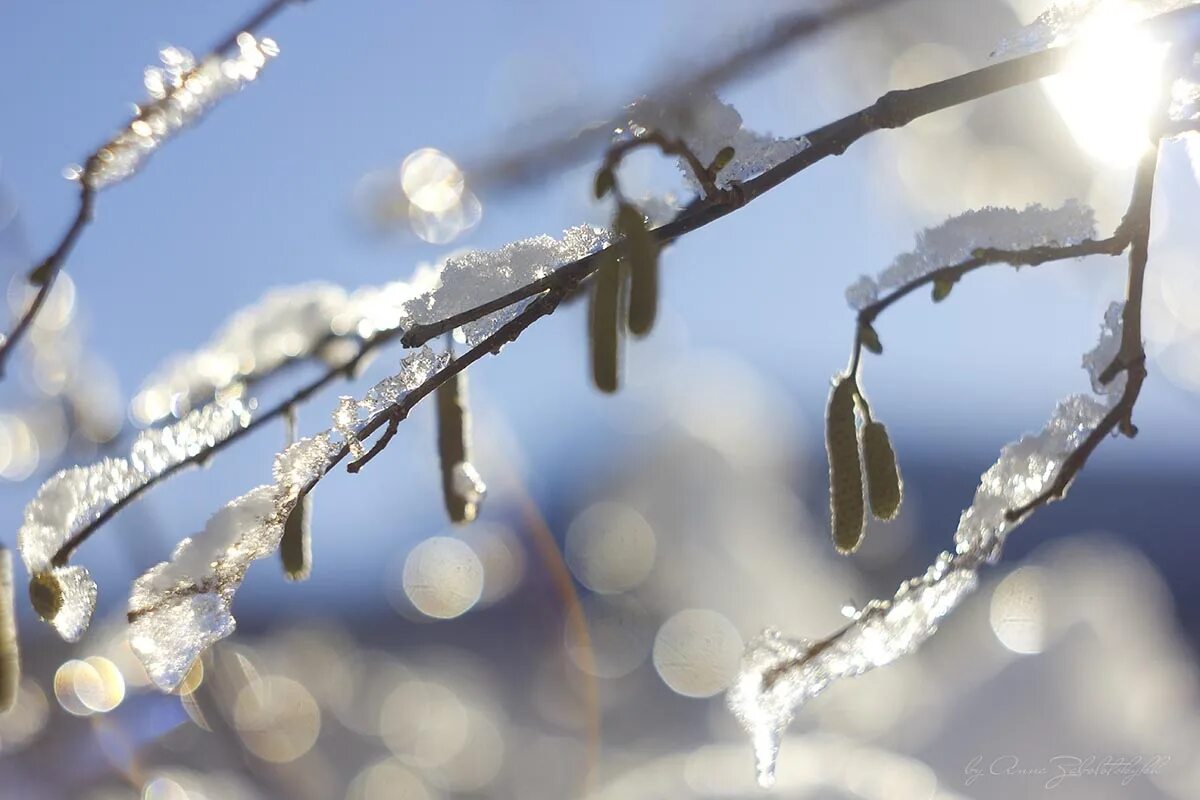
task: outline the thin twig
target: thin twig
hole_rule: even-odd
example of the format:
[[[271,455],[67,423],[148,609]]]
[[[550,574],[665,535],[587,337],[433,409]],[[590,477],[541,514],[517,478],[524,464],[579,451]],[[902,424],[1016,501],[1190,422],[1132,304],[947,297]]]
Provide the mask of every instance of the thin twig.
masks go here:
[[[713,201],[700,201],[686,208],[672,222],[651,231],[662,245],[715,221],[827,157],[840,154],[864,136],[877,131],[901,127],[925,115],[1035,81],[1061,70],[1070,49],[1058,48],[1035,53],[921,87],[887,93],[870,106],[807,134],[810,146],[742,186],[742,204],[722,195]],[[409,349],[536,295],[537,299],[480,343],[425,380],[400,401],[372,418],[357,435],[365,439],[387,424],[388,430],[381,439],[390,440],[396,427],[419,401],[436,390],[439,385],[488,353],[494,353],[517,337],[538,319],[552,312],[599,267],[608,249],[623,246],[620,242],[555,269],[547,276],[473,308],[433,323],[413,325],[406,331],[392,329],[362,342],[359,353],[346,365],[332,368],[245,428],[159,476],[113,506],[70,539],[55,556],[55,563],[63,563],[73,550],[131,500],[185,465],[202,462],[215,452],[310,396],[345,372],[351,371],[366,355],[397,338]],[[367,453],[348,466],[351,471],[358,471],[387,445],[376,442]],[[1148,22],[1163,25],[1191,9],[1182,9],[1155,17]],[[329,459],[326,472],[350,455],[348,445]],[[299,490],[302,497],[318,482],[318,478]]]
[[[1122,336],[1117,355],[1098,377],[1101,383],[1108,384],[1123,371],[1127,377],[1121,397],[1085,439],[1064,461],[1050,486],[1030,501],[1005,513],[1009,521],[1019,520],[1037,508],[1062,498],[1093,452],[1104,439],[1117,430],[1131,438],[1138,432],[1132,421],[1132,414],[1147,374],[1141,331],[1142,300],[1145,274],[1148,262],[1148,250],[1152,200],[1159,149],[1157,142],[1140,163],[1135,183],[1134,199],[1127,220],[1131,235],[1127,292],[1123,315]]]
[[[372,349],[388,343],[399,334],[394,330],[380,334],[345,363],[327,370],[266,411],[253,418],[246,426],[236,430],[226,438],[215,442],[197,453],[167,468],[108,507],[90,523],[76,532],[56,551],[51,563],[58,567],[66,564],[73,552],[97,531],[105,523],[142,494],[187,467],[206,464],[213,455],[276,418],[284,417],[302,403],[344,375],[353,373],[362,359],[366,358]]]
[[[692,204],[670,222],[651,231],[661,246],[729,214],[827,157],[839,155],[864,136],[877,131],[902,127],[920,117],[1040,79],[1058,72],[1065,62],[1067,50],[1059,48],[1032,54],[917,88],[889,92],[867,107],[807,134],[808,147],[743,185],[739,202],[724,195]],[[435,322],[413,325],[401,340],[405,347],[416,347],[440,335],[564,283],[577,284],[594,272],[604,260],[604,249],[558,268],[548,275],[493,300]],[[623,247],[618,241],[606,249]]]
[[[7,360],[16,345],[30,327],[52,289],[65,261],[86,226],[92,220],[95,191],[89,183],[81,181],[78,206],[75,218],[59,243],[51,253],[34,271],[40,285],[30,304],[23,312],[8,335],[0,343],[0,379],[4,376]]]
[[[916,88],[888,92],[871,105],[802,136],[810,146],[741,186],[740,193],[723,193],[712,200],[702,199],[689,205],[674,220],[651,231],[662,246],[726,216],[827,157],[841,155],[858,140],[877,131],[904,127],[918,118],[1045,78],[1062,70],[1070,56],[1071,46],[1043,50]],[[436,322],[413,325],[401,339],[404,347],[418,347],[434,338],[566,282],[577,285],[602,265],[607,249],[624,247],[619,241],[602,250],[559,267],[546,276],[499,297]],[[1189,6],[1139,22],[1139,27],[1157,35],[1171,33],[1171,26],[1191,15],[1200,14],[1200,7]]]

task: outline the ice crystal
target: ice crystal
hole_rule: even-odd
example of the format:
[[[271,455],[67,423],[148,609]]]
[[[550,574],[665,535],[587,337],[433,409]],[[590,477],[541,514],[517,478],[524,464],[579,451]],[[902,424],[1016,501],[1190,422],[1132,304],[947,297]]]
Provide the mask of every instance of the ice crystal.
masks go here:
[[[334,340],[366,342],[385,332],[416,323],[431,323],[489,301],[547,275],[558,267],[591,254],[610,243],[608,231],[584,224],[566,230],[560,240],[542,234],[492,251],[473,251],[451,255],[435,266],[419,266],[412,279],[350,292],[329,284],[313,284],[271,291],[261,301],[236,313],[207,345],[189,354],[177,356],[145,382],[131,404],[134,415],[145,424],[185,413],[193,404],[205,402],[223,390],[257,379],[292,361],[317,355],[337,364],[331,344]],[[462,337],[468,344],[475,345],[520,311],[520,303],[463,326]],[[394,388],[381,383],[377,396],[385,399],[404,389],[403,380]]]
[[[851,621],[844,629],[818,642],[788,638],[769,630],[748,644],[740,671],[728,693],[728,705],[752,738],[759,780],[766,787],[772,783],[782,734],[801,707],[838,679],[856,676],[913,651],[936,632],[938,624],[976,587],[978,568],[999,559],[1006,535],[1020,522],[1008,522],[1004,513],[1033,499],[1052,482],[1069,454],[1091,433],[1120,394],[1115,385],[1098,385],[1095,378],[1111,361],[1119,346],[1122,304],[1114,303],[1106,314],[1098,346],[1084,358],[1084,365],[1103,400],[1077,394],[1060,402],[1046,428],[1005,447],[996,463],[983,476],[971,506],[963,512],[955,535],[956,551],[941,553],[924,574],[904,582],[890,600],[876,600],[853,612]]]
[[[1126,24],[1194,4],[1197,0],[1057,0],[1031,23],[1001,42],[993,55],[1007,57],[1017,57],[1068,43],[1083,24],[1096,13],[1103,13],[1107,9],[1120,13],[1122,21]]]
[[[233,632],[236,625],[229,608],[251,561],[270,555],[278,548],[285,520],[303,491],[322,476],[337,448],[328,432],[299,441],[277,456],[274,467],[275,484],[260,486],[231,502],[208,521],[203,532],[180,543],[169,561],[158,564],[135,582],[129,604],[130,644],[156,685],[166,692],[177,687],[202,651]]]
[[[196,658],[209,646],[232,633],[236,624],[229,607],[251,561],[272,554],[279,546],[285,522],[300,498],[318,481],[341,453],[343,440],[354,458],[366,452],[358,437],[364,427],[448,364],[450,356],[426,346],[404,357],[399,372],[378,383],[361,399],[340,397],[330,430],[297,442],[275,458],[272,484],[258,487],[230,503],[210,519],[202,533],[182,541],[168,562],[160,563],[136,580],[129,604],[130,643],[156,685],[165,691],[177,687]],[[476,487],[481,495],[484,489],[480,481]]]
[[[876,278],[862,276],[846,290],[846,299],[853,309],[861,309],[879,299],[880,294],[920,278],[940,268],[957,264],[969,259],[978,248],[1020,250],[1036,247],[1074,244],[1095,236],[1095,222],[1093,210],[1073,199],[1058,208],[1049,209],[1036,203],[1021,210],[1004,207],[988,207],[963,213],[918,234],[915,249],[900,256]]]
[[[365,453],[365,449],[358,438],[358,430],[367,418],[366,410],[358,400],[350,396],[340,396],[332,416],[333,428],[343,439],[349,448],[351,456],[355,458],[361,458]]]
[[[476,505],[480,503],[486,494],[487,488],[475,466],[470,462],[458,462],[452,469],[451,480],[454,493],[468,505]]]
[[[197,410],[173,425],[141,433],[135,441],[127,458],[110,458],[89,466],[76,466],[59,472],[46,481],[26,508],[18,536],[19,550],[30,575],[51,571],[60,578],[64,594],[63,607],[52,623],[66,639],[75,640],[86,628],[95,604],[96,588],[83,567],[54,567],[52,560],[61,548],[76,535],[117,504],[124,501],[165,470],[199,454],[249,422],[249,411],[239,399],[229,399]]]
[[[211,56],[198,64],[188,51],[169,46],[160,52],[162,67],[148,67],[143,78],[149,100],[129,124],[98,150],[86,169],[78,174],[94,188],[100,189],[128,178],[140,168],[147,156],[166,140],[198,120],[220,99],[254,80],[267,61],[278,54],[278,47],[272,39],[258,39],[245,31],[237,38],[237,54],[227,58]]]
[[[810,143],[804,138],[778,138],[745,128],[740,114],[732,105],[722,102],[713,92],[697,92],[666,103],[644,98],[627,107],[627,122],[617,132],[618,136],[642,136],[649,132],[660,132],[670,137],[682,139],[703,164],[710,164],[721,149],[728,146],[734,147],[734,157],[718,174],[717,185],[721,187],[755,177],[808,147]],[[700,185],[687,161],[681,157],[679,167],[689,185],[698,190]]]
[[[96,605],[97,595],[97,588],[87,569],[81,566],[64,566],[51,568],[48,573],[57,584],[61,594],[61,606],[56,614],[48,622],[65,641],[72,642],[77,641],[87,629]]]
[[[1126,379],[1126,375],[1122,372],[1106,384],[1100,381],[1101,374],[1116,358],[1120,349],[1124,302],[1113,302],[1106,311],[1101,328],[1101,335],[1096,347],[1083,356],[1082,365],[1089,375],[1094,394],[1110,397],[1110,403],[1123,394]]]
[[[143,423],[156,422],[172,413],[183,414],[198,402],[206,402],[218,391],[238,381],[248,380],[267,373],[289,360],[310,355],[330,335],[334,320],[346,311],[349,299],[342,288],[327,284],[310,284],[270,292],[258,303],[236,313],[204,348],[187,355],[174,358],[145,382],[132,404],[136,417]]]
[[[541,235],[514,242],[492,251],[471,251],[450,256],[437,267],[435,287],[412,301],[408,307],[413,323],[431,323],[468,310],[546,276],[561,266],[596,252],[609,244],[611,235],[604,229],[588,225],[580,225],[565,230],[561,239]],[[477,344],[518,313],[521,308],[518,304],[464,325],[461,329],[463,339],[469,346]]]

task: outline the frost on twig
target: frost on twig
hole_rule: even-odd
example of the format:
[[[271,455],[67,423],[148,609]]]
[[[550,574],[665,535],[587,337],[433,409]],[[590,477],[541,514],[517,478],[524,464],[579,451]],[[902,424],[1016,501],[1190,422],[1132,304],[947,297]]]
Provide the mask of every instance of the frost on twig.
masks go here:
[[[559,266],[582,258],[609,244],[609,232],[588,224],[568,228],[558,240],[545,234],[514,242],[497,249],[460,252],[447,256],[433,266],[420,265],[411,279],[349,292],[330,284],[312,284],[271,291],[259,302],[234,314],[210,342],[197,351],[177,356],[145,382],[131,404],[136,417],[146,424],[186,412],[192,405],[208,401],[217,392],[236,383],[256,380],[291,362],[309,357],[331,355],[322,349],[339,339],[366,345],[379,341],[383,335],[420,323],[432,323],[494,299],[545,276]],[[470,345],[480,341],[519,311],[519,304],[464,325],[462,335]]]
[[[236,383],[254,381],[292,361],[316,355],[336,337],[368,338],[381,330],[392,329],[400,322],[404,303],[420,292],[429,270],[419,270],[413,282],[393,282],[377,288],[363,289],[352,294],[333,284],[315,283],[269,291],[260,301],[235,313],[206,345],[197,351],[172,358],[165,366],[147,379],[131,403],[134,415],[143,423],[154,423],[173,414],[182,415],[192,407],[209,401],[216,393]]]
[[[213,53],[198,64],[190,52],[180,48],[168,47],[159,52],[163,67],[150,67],[145,70],[144,83],[148,96],[147,105],[138,108],[130,123],[95,152],[85,166],[74,170],[74,177],[84,180],[94,189],[100,189],[119,182],[135,174],[150,154],[165,141],[197,121],[222,98],[255,79],[268,60],[280,52],[275,42],[267,38],[258,39],[248,31],[237,36],[237,54],[226,58]]]
[[[875,278],[864,275],[846,290],[846,299],[851,307],[860,310],[877,301],[882,292],[898,288],[941,268],[968,260],[978,249],[1023,250],[1041,246],[1074,244],[1095,236],[1095,222],[1093,209],[1074,200],[1070,200],[1054,210],[1035,203],[1020,210],[1006,207],[988,207],[963,213],[918,234],[915,249],[896,258],[891,265]]]
[[[61,564],[56,557],[86,527],[135,494],[163,472],[193,458],[247,424],[250,416],[247,407],[237,398],[229,398],[193,412],[173,425],[139,434],[127,458],[110,458],[89,466],[68,468],[51,477],[27,506],[18,535],[18,548],[31,576],[50,576],[43,579],[46,585],[60,588],[62,597],[54,602],[55,611],[48,620],[63,638],[75,642],[88,625],[96,600],[97,588],[84,567]]]
[[[1098,397],[1077,395],[1061,400],[1046,428],[1006,446],[995,464],[983,475],[972,504],[962,514],[955,537],[955,552],[942,552],[926,572],[903,583],[891,600],[874,600],[857,612],[848,626],[819,642],[787,638],[770,629],[748,645],[739,674],[728,693],[729,706],[752,737],[760,783],[771,785],[781,737],[801,706],[838,679],[853,677],[912,652],[935,632],[940,621],[976,587],[978,568],[999,559],[1007,534],[1021,522],[1009,520],[1005,512],[1035,498],[1053,481],[1066,460],[1099,424],[1124,391],[1124,377],[1102,385],[1097,377],[1111,363],[1119,347],[1122,303],[1113,303],[1106,314],[1099,344],[1082,359]]]
[[[200,534],[182,541],[169,560],[152,568],[135,582],[129,603],[130,643],[156,685],[166,691],[176,688],[196,658],[213,643],[231,634],[236,626],[229,607],[251,561],[267,557],[278,549],[286,520],[298,502],[345,452],[359,452],[358,436],[364,425],[446,365],[449,356],[426,347],[405,357],[398,373],[379,382],[360,400],[341,398],[332,428],[313,437],[300,440],[276,457],[273,471],[274,483],[258,487],[234,500],[212,517]]]
[[[210,519],[202,533],[179,543],[170,560],[154,567],[135,581],[129,604],[130,645],[145,666],[150,677],[163,690],[175,689],[186,675],[196,657],[211,644],[233,632],[236,623],[228,610],[233,596],[242,581],[250,561],[270,555],[277,549],[287,515],[299,500],[302,488],[322,475],[329,458],[338,448],[328,432],[295,443],[276,458],[274,469],[275,484],[261,486],[234,500]]]
[[[807,138],[778,138],[745,128],[741,114],[731,105],[722,101],[711,91],[697,91],[662,103],[645,97],[627,107],[627,121],[615,131],[618,136],[638,137],[654,132],[683,141],[700,162],[710,165],[722,149],[732,145],[735,155],[720,171],[716,178],[717,185],[722,188],[759,175],[809,146]],[[702,187],[686,158],[680,157],[679,167],[689,185],[698,190]]]
[[[556,239],[545,234],[510,243],[492,251],[473,251],[449,256],[438,265],[435,287],[423,296],[415,298],[407,307],[413,324],[430,324],[469,310],[546,276],[562,265],[578,260],[607,246],[612,238],[607,230],[589,225],[578,225],[564,231],[562,238]],[[461,339],[470,346],[477,344],[518,313],[522,307],[520,303],[461,326]]]
[[[356,459],[367,453],[359,436],[381,416],[392,411],[407,395],[449,364],[449,354],[425,346],[402,359],[399,372],[380,381],[361,398],[340,397],[329,430],[293,445],[275,460],[275,484],[258,487],[227,505],[212,518],[202,533],[181,543],[169,561],[158,565],[136,580],[129,607],[131,645],[157,686],[167,691],[177,686],[202,650],[235,630],[230,605],[251,560],[268,556],[278,548],[288,514],[328,469],[347,454]],[[396,315],[397,322],[437,319],[536,279],[564,263],[584,257],[608,243],[608,232],[589,226],[579,226],[566,231],[561,241],[545,235],[513,243],[495,251],[470,253],[445,259],[436,273],[430,289],[410,299]],[[519,312],[511,307],[475,321],[462,332],[468,343],[477,344]]]

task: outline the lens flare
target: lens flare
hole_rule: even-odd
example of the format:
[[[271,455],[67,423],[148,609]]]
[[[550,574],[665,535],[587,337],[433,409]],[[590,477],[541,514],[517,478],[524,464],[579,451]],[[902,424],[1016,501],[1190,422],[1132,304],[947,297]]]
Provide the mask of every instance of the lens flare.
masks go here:
[[[1096,160],[1117,164],[1130,164],[1136,161],[1150,144],[1151,117],[1161,98],[1165,47],[1135,25],[1141,15],[1128,3],[1114,2],[1099,6],[1080,30],[1065,70],[1045,81],[1046,92],[1081,148]]]

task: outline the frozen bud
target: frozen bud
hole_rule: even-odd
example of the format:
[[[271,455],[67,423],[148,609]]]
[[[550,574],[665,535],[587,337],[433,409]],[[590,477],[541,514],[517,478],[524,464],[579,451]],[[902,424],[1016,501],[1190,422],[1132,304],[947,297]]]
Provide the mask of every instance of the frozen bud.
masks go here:
[[[32,605],[36,612],[42,620],[51,624],[62,608],[64,599],[62,586],[58,578],[50,572],[39,572],[31,578],[29,586],[29,597]]]

